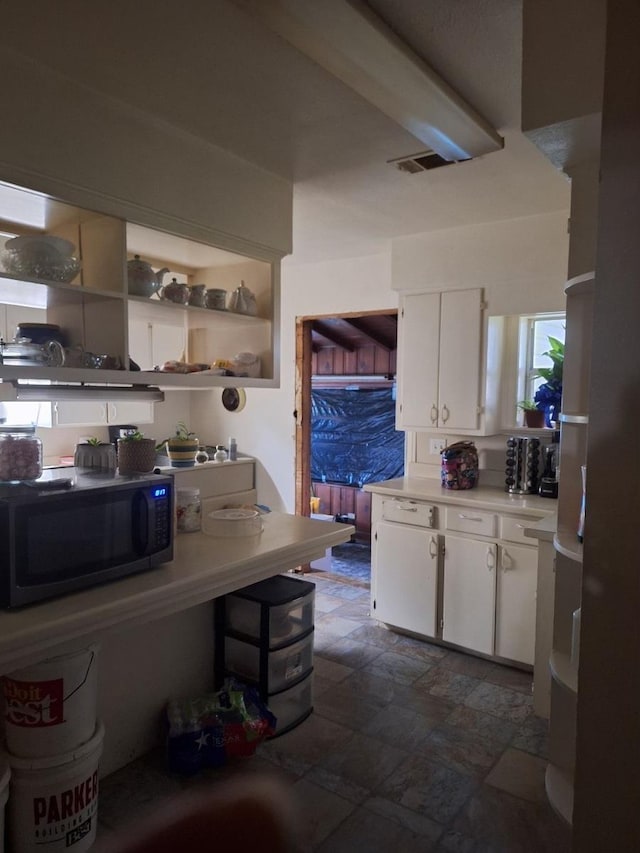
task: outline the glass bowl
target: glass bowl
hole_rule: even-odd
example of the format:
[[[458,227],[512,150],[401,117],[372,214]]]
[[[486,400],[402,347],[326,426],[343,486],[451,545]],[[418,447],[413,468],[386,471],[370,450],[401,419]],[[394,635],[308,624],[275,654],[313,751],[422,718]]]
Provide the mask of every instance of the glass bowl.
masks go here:
[[[48,280],[63,283],[69,283],[77,276],[81,269],[81,262],[75,257],[60,258],[59,260],[44,256],[25,256],[9,250],[5,250],[1,257],[3,268],[7,273],[25,278],[34,278]]]

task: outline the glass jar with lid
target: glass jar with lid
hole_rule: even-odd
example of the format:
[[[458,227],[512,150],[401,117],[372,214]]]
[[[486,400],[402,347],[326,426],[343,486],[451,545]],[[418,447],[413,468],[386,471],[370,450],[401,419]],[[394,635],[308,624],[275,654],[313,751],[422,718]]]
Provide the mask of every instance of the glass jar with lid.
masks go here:
[[[0,481],[7,482],[34,481],[42,475],[42,443],[35,433],[35,425],[15,426],[2,425],[0,429]]]
[[[180,532],[195,532],[201,530],[201,507],[200,492],[199,488],[193,487],[181,487],[176,490],[176,502],[177,530]]]

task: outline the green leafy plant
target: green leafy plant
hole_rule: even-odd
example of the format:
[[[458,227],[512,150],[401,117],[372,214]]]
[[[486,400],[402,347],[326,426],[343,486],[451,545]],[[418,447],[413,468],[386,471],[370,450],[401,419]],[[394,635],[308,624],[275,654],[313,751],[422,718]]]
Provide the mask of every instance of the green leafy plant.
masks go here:
[[[99,446],[105,443],[100,438],[94,437],[89,437],[84,443],[90,446]]]
[[[550,348],[542,354],[551,359],[552,363],[551,367],[542,367],[537,369],[534,375],[543,379],[549,383],[553,382],[560,385],[562,384],[565,349],[564,343],[553,336],[548,337]]]
[[[184,440],[195,438],[195,433],[191,432],[188,428],[184,422],[178,422],[176,428],[175,437]]]
[[[135,432],[131,432],[126,435],[121,437],[120,440],[126,442],[139,441],[143,439],[144,437],[143,433],[137,430]]]
[[[533,411],[537,410],[536,403],[532,400],[529,399],[520,401],[516,404],[518,408],[524,411]]]

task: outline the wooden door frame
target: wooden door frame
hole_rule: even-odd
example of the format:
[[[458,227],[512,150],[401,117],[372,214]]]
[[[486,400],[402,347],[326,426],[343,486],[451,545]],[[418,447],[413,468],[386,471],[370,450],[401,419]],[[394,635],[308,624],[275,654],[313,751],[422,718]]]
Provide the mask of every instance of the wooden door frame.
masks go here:
[[[311,478],[311,390],[312,366],[312,323],[317,320],[357,318],[397,313],[397,308],[316,315],[307,315],[296,317],[296,325],[295,408],[294,412],[295,424],[295,514],[310,516]]]

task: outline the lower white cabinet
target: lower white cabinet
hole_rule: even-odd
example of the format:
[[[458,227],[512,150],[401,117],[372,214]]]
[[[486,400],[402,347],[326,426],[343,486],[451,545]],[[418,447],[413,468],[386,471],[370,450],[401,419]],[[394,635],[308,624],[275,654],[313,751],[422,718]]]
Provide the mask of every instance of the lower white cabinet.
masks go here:
[[[437,609],[438,538],[434,531],[405,524],[382,521],[376,525],[372,546],[372,559],[375,577],[373,600],[375,617],[383,622],[430,637],[436,637]]]
[[[494,543],[446,535],[445,540],[443,586],[443,621],[442,640],[487,654],[494,654],[495,611],[496,607],[496,575],[498,546]]]
[[[510,545],[499,546],[497,573],[495,655],[533,665],[535,652],[537,565],[537,549],[533,547]]]
[[[524,537],[523,530],[533,519],[450,504],[439,504],[389,498],[374,493],[372,505],[372,611],[375,618],[391,626],[490,656],[527,665],[534,665],[536,624],[536,595],[538,568],[538,550],[533,541]]]

